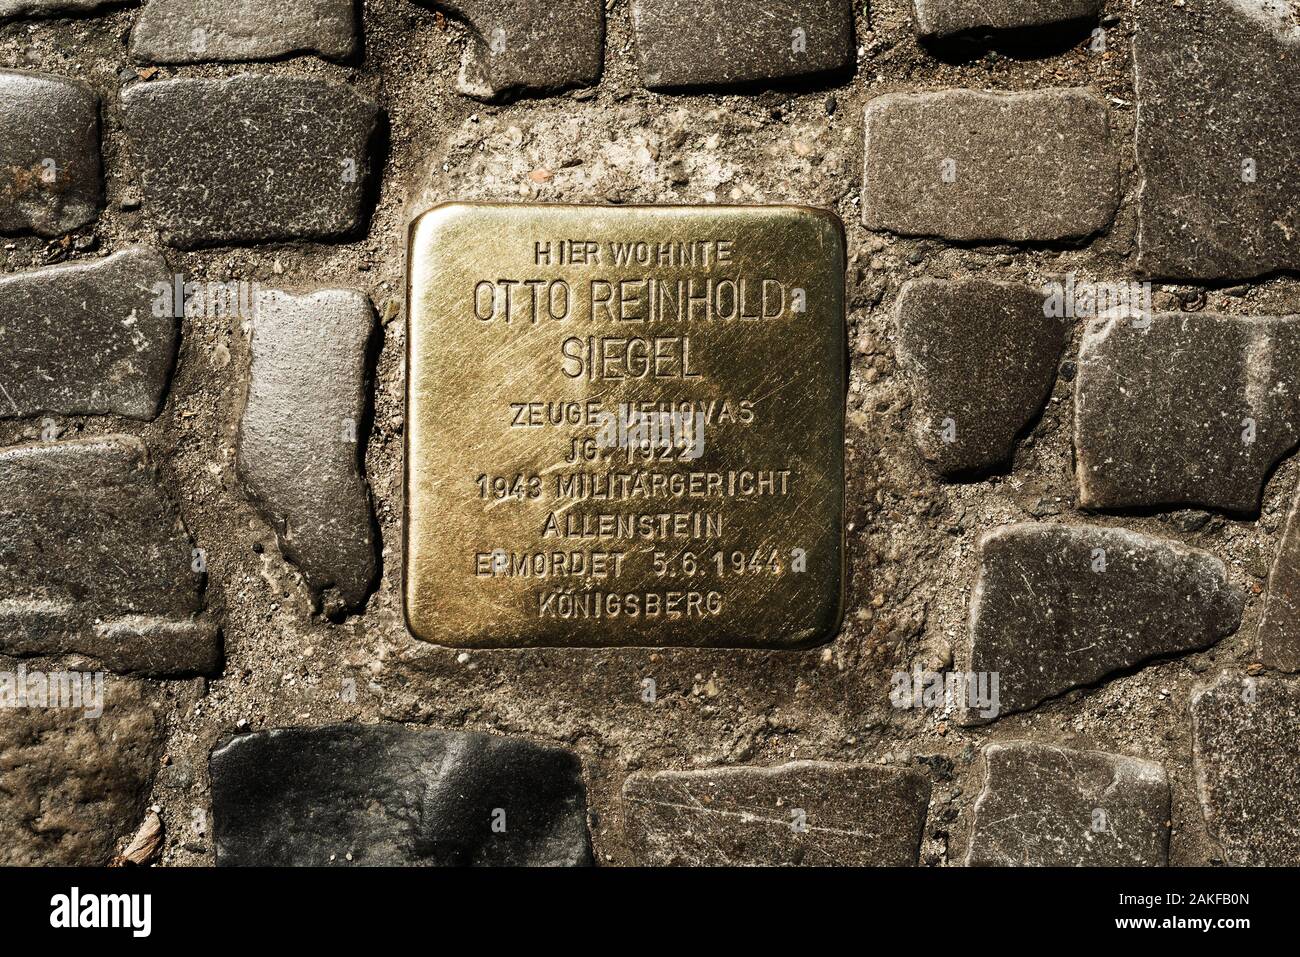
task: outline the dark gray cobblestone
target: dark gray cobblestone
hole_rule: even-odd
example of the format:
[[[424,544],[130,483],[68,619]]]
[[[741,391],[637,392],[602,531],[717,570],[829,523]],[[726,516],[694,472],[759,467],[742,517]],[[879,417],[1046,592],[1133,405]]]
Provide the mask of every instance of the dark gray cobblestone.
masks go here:
[[[246,74],[220,80],[178,79],[130,86],[122,95],[123,115],[144,189],[146,215],[158,226],[163,243],[181,247],[291,239],[328,239],[348,235],[360,227],[366,213],[366,189],[370,173],[370,148],[379,118],[378,106],[348,87],[327,82]]]
[[[23,655],[79,654],[112,670],[155,675],[210,673],[220,667],[220,642],[215,624],[201,617],[204,553],[195,549],[176,511],[158,486],[145,445],[131,436],[111,436],[10,448],[0,451],[0,535],[5,544],[0,562],[0,653]]]
[[[213,820],[217,865],[304,866],[581,866],[591,863],[585,796],[578,759],[572,753],[510,738],[389,726],[338,726],[312,729],[280,729],[233,739],[212,754]]]
[[[900,365],[913,379],[912,433],[923,457],[946,476],[987,470],[1009,458],[1017,435],[1041,409],[1050,392],[1066,335],[1066,324],[1045,317],[1042,291],[1026,285],[975,279],[952,282],[924,278],[906,283],[897,297],[898,355]]]
[[[1296,866],[1300,863],[1300,820],[1294,812],[1294,796],[1300,788],[1300,765],[1296,760],[1296,745],[1300,738],[1300,682],[1289,679],[1223,674],[1216,683],[1197,690],[1191,708],[1195,729],[1195,761],[1198,790],[1210,829],[1219,842],[1226,862],[1239,865]]]
[[[973,833],[966,862],[969,866],[1163,866],[1167,861],[1170,820],[1170,795],[1165,772],[1159,764],[1136,758],[1093,751],[1080,751],[1025,742],[990,745],[984,752],[985,784],[975,804]]]
[[[1139,104],[1137,138],[1139,169],[1140,267],[1156,276],[1203,281],[1248,278],[1281,269],[1300,270],[1300,213],[1294,198],[1300,190],[1300,106],[1294,92],[1300,85],[1300,28],[1293,6],[1276,0],[1189,0],[1175,5],[1139,0],[1134,59]]]
[[[598,81],[602,73],[605,33],[603,0],[416,0],[426,6],[444,10],[466,21],[472,36],[464,51],[457,83],[458,90],[465,95],[487,101],[516,95],[552,92],[576,86],[590,86]]]
[[[0,233],[34,232],[45,237],[58,236],[95,220],[101,197],[99,98],[85,85],[60,77],[30,71],[0,70],[0,168],[6,172],[0,191]]]
[[[282,553],[300,569],[312,593],[323,597],[326,614],[335,615],[362,606],[376,576],[375,535],[361,459],[368,406],[369,369],[376,326],[373,308],[364,294],[353,290],[323,290],[302,296],[279,293],[259,307],[253,323],[248,393],[240,423],[238,450],[239,471],[248,489],[276,530]]]
[[[632,0],[632,15],[642,79],[653,90],[767,81],[840,70],[851,62],[853,38],[852,10],[850,0],[791,0],[778,4],[751,0]]]
[[[767,864],[822,866],[909,866],[915,864],[931,788],[919,773],[888,768],[805,761],[767,768],[736,767],[636,775],[627,780],[622,794],[630,842],[640,864],[659,866],[737,866]]]
[[[1300,317],[1238,317],[1209,313],[1169,313],[1104,320],[1091,324],[1080,346],[1076,407],[1075,443],[1080,504],[1098,508],[1195,504],[1248,513],[1258,509],[1264,481],[1276,462],[1300,440]]]
[[[270,59],[296,52],[313,52],[340,60],[354,54],[357,44],[355,0],[295,0],[291,3],[269,0],[148,0],[131,34],[131,54],[136,60],[147,63],[183,64],[216,61],[250,61]]]
[[[5,317],[0,339],[0,417],[19,417],[43,414],[113,414],[139,419],[152,419],[159,410],[175,360],[180,326],[170,308],[156,309],[158,287],[169,288],[174,281],[159,251],[135,247],[94,262],[68,264],[0,278],[0,314]]]
[[[946,90],[932,93],[887,94],[868,102],[865,121],[866,170],[862,206],[866,226],[907,235],[931,235],[959,241],[1049,241],[1094,234],[1109,225],[1119,201],[1116,157],[1105,102],[1090,90],[1055,90],[1010,94],[968,90]]]
[[[1125,530],[1092,526],[1072,527],[1043,524],[1018,524],[995,529],[981,538],[979,572],[971,593],[969,671],[1000,674],[1000,712],[1020,711],[1075,687],[1091,684],[1110,674],[1162,655],[1185,653],[1209,646],[1238,629],[1243,599],[1227,580],[1224,564],[1209,553]],[[973,707],[965,715],[970,722],[990,719]]]

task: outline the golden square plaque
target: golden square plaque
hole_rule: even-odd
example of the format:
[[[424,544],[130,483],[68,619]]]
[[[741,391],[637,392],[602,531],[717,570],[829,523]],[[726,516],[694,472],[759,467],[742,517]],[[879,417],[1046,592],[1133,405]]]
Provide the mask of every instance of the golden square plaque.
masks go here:
[[[458,647],[600,646],[805,647],[829,640],[840,626],[844,586],[844,425],[846,374],[843,229],[834,214],[804,207],[618,207],[449,203],[417,217],[409,236],[404,605],[409,629],[422,640]]]

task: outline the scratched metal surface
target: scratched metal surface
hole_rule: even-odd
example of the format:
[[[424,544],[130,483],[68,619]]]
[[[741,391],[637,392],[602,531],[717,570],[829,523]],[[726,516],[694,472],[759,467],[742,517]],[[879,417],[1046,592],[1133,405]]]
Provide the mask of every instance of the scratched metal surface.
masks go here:
[[[845,357],[842,226],[833,214],[802,207],[616,207],[516,204],[451,204],[431,210],[412,225],[410,248],[404,597],[408,622],[415,635],[452,646],[643,646],[800,647],[831,639],[842,611]]]

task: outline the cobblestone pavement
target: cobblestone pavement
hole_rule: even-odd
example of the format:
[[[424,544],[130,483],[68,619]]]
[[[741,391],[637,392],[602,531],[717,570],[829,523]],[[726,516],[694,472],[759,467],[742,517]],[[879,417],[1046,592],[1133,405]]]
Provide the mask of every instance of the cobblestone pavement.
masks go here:
[[[1300,404],[1300,5],[1294,0],[914,0],[521,0],[238,0],[0,0],[0,864],[493,863],[568,864],[1300,864],[1300,624],[1296,617]],[[837,212],[847,235],[847,614],[833,641],[801,652],[698,648],[446,649],[411,637],[401,609],[407,224],[447,200],[632,204],[803,204]]]

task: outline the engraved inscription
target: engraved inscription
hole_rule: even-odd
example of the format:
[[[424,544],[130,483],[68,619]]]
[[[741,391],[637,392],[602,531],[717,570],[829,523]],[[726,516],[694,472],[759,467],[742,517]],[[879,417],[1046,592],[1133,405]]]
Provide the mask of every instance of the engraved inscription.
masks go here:
[[[411,230],[406,500],[405,604],[409,626],[421,638],[453,646],[656,645],[799,647],[830,639],[838,625],[843,591],[843,475],[844,355],[842,231],[832,215],[798,207],[589,207],[486,205],[441,206],[418,218]]]

